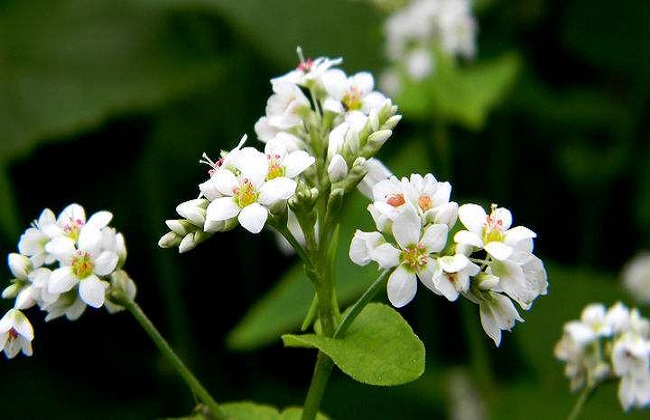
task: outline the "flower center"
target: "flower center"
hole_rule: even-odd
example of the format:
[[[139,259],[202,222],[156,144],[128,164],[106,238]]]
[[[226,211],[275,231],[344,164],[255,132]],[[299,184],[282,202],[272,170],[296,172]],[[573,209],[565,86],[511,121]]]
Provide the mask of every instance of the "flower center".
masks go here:
[[[18,335],[17,331],[13,328],[11,328],[8,332],[8,340],[11,341],[15,340],[18,336]]]
[[[236,204],[241,208],[243,208],[257,201],[258,195],[259,195],[251,183],[249,179],[244,179],[240,187],[234,189],[234,199]]]
[[[280,155],[277,154],[273,156],[267,154],[267,158],[269,162],[269,168],[267,176],[267,181],[276,178],[281,177],[285,175],[285,169],[280,163]]]
[[[78,279],[82,279],[88,276],[93,273],[95,265],[91,254],[87,252],[78,250],[73,254],[71,264],[73,273]]]
[[[394,207],[398,207],[404,204],[405,204],[405,200],[403,194],[394,194],[387,196],[386,202],[390,205]]]
[[[426,195],[421,195],[418,199],[418,204],[421,209],[425,212],[433,207],[433,202],[430,196]]]
[[[483,229],[483,238],[485,243],[496,241],[500,242],[503,238],[504,223],[502,219],[496,217],[495,212],[497,207],[493,203],[491,212],[486,218],[486,222]]]
[[[427,265],[427,255],[425,248],[421,244],[417,244],[410,247],[405,248],[400,255],[400,260],[401,264],[405,265],[411,272],[416,272],[423,268]]]
[[[361,100],[362,96],[362,92],[358,88],[353,86],[347,91],[342,100],[343,105],[348,111],[361,109],[362,105],[362,101]]]
[[[309,72],[312,68],[313,64],[313,60],[310,58],[305,59],[307,60],[301,60],[297,68],[299,70],[305,73]]]
[[[79,233],[81,229],[85,224],[83,220],[69,218],[67,223],[63,226],[63,230],[66,235],[75,241],[78,239]]]

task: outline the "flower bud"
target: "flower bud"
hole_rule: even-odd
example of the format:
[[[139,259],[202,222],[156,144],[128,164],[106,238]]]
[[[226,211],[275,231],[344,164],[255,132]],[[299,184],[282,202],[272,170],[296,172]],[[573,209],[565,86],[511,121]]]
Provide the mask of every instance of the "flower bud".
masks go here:
[[[158,244],[161,248],[170,248],[178,246],[181,242],[182,238],[183,237],[172,231],[170,231],[161,237]]]
[[[347,164],[344,159],[339,153],[333,156],[327,169],[328,175],[331,183],[335,183],[345,178],[348,173],[348,168]]]

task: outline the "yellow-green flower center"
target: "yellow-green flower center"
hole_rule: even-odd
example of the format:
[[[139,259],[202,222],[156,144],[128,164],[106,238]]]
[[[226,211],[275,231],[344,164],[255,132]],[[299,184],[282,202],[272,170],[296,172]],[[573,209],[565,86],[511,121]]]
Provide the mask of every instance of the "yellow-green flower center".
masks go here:
[[[91,254],[87,252],[83,251],[76,251],[72,258],[71,265],[73,274],[79,279],[83,279],[93,273],[95,265]]]
[[[235,189],[234,194],[234,199],[236,204],[241,208],[243,208],[257,201],[259,194],[249,180],[245,180],[240,187]]]
[[[79,233],[81,229],[85,224],[82,220],[78,219],[74,219],[70,218],[67,223],[63,227],[64,233],[74,241],[78,240]]]
[[[482,238],[485,243],[494,242],[502,242],[503,238],[503,234],[504,228],[503,220],[495,216],[496,205],[492,205],[492,209],[491,213],[487,216],[485,224],[483,228],[483,238]]]
[[[266,155],[269,162],[269,168],[266,180],[270,180],[276,178],[281,177],[285,175],[285,168],[281,165],[279,161],[280,157],[279,155],[272,156]]]
[[[400,255],[400,262],[407,268],[412,272],[416,272],[423,268],[427,266],[427,257],[428,255],[423,245],[417,244],[409,247],[407,247],[403,250]]]
[[[349,91],[343,96],[342,102],[346,110],[348,111],[361,109],[362,105],[362,94],[360,90],[355,87],[351,87]]]

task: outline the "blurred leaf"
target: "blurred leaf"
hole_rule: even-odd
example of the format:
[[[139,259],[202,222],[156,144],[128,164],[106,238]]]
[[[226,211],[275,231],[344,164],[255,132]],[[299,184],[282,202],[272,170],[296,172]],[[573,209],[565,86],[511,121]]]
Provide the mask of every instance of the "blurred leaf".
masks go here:
[[[347,0],[329,1],[325,2],[318,0],[268,0],[262,1],[248,0],[140,0],[140,2],[159,6],[190,8],[200,8],[217,12],[232,24],[233,28],[253,44],[261,55],[280,66],[297,65],[296,47],[301,46],[306,56],[316,56],[343,57],[345,64],[354,68],[367,68],[377,64],[382,51],[377,47],[380,43],[380,15],[371,13],[373,9],[370,5]]]
[[[152,109],[183,93],[194,90],[211,79],[219,67],[215,56],[207,54],[198,54],[171,31],[169,22],[162,13],[155,14],[135,7],[127,0],[89,2],[78,0],[64,0],[53,2],[41,0],[33,2],[12,1],[0,6],[0,125],[3,129],[0,145],[0,161],[7,161],[26,154],[40,142],[68,136],[78,131],[96,126],[112,115],[127,111]]]
[[[362,311],[342,338],[331,338],[313,334],[299,335],[282,335],[285,346],[296,347],[316,348],[328,355],[341,370],[357,381],[372,385],[388,386],[408,383],[420,377],[424,371],[425,363],[425,350],[423,344],[400,314],[390,306],[377,303],[370,303]]]
[[[281,334],[296,330],[305,316],[314,295],[313,287],[304,273],[302,264],[297,263],[267,294],[256,301],[249,311],[233,330],[228,334],[227,341],[229,348],[237,350],[252,350],[278,340]],[[351,263],[348,256],[348,246],[356,228],[370,228],[371,219],[365,209],[369,200],[358,193],[349,197],[341,217],[344,222],[341,227],[339,246],[337,252],[335,271],[337,280],[337,295],[339,303],[343,305],[359,296],[379,274],[378,270],[372,266],[360,267]],[[400,150],[392,155],[387,165],[393,165],[392,170],[399,176],[420,170],[424,174],[427,170],[427,156],[421,143],[414,139],[404,142]]]
[[[517,55],[510,53],[497,58],[463,66],[457,66],[447,57],[440,54],[436,57],[434,74],[421,82],[414,82],[406,77],[403,89],[396,101],[407,117],[429,120],[433,118],[439,118],[463,125],[470,129],[481,129],[489,112],[503,100],[509,89],[513,84],[517,75],[520,61]]]
[[[650,34],[650,1],[622,0],[616,2],[583,0],[576,0],[568,3],[562,33],[564,42],[584,59],[588,60],[594,65],[606,68],[611,71],[627,76],[647,84],[650,80],[648,72],[644,70],[650,66],[650,50],[647,45]]]
[[[290,407],[284,409],[280,414],[280,420],[300,420],[302,413],[302,407]],[[317,420],[326,420],[329,418],[319,412],[316,417]]]

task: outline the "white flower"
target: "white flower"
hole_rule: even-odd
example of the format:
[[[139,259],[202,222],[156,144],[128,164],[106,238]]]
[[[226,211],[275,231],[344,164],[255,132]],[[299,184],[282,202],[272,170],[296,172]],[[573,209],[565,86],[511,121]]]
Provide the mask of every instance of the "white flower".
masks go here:
[[[650,304],[650,252],[644,252],[638,254],[625,264],[621,273],[622,283],[625,288],[636,301],[644,303]]]
[[[302,55],[302,51],[298,48],[298,53],[300,58],[300,62],[297,68],[282,76],[270,80],[272,84],[281,83],[292,83],[310,88],[315,84],[319,83],[323,74],[332,67],[338,65],[342,62],[341,58],[332,59],[325,57],[319,57],[313,60],[309,58],[305,59]]]
[[[292,83],[282,82],[278,82],[272,84],[274,94],[269,97],[266,108],[266,115],[270,127],[281,130],[288,130],[301,124],[303,120],[303,115],[310,110],[310,102],[298,86]]]
[[[77,319],[82,315],[86,308],[86,302],[82,300],[77,291],[73,290],[59,295],[56,300],[41,308],[47,312],[45,320],[47,322],[65,315],[68,320],[73,321]]]
[[[236,217],[240,224],[251,233],[260,233],[268,217],[269,208],[282,200],[286,200],[293,195],[297,184],[295,180],[282,176],[267,180],[269,169],[268,161],[265,155],[253,148],[244,148],[231,163],[238,171],[237,175],[229,170],[217,171],[211,179],[217,189],[224,196],[215,198],[208,206],[206,214],[206,223],[225,221]]]
[[[616,375],[621,377],[618,394],[621,403],[625,410],[627,410],[634,406],[639,407],[643,407],[650,404],[650,341],[633,333],[628,333],[622,335],[614,344],[612,352],[612,364]]]
[[[485,332],[494,342],[497,347],[500,345],[501,337],[501,331],[506,330],[510,331],[516,321],[523,322],[511,300],[506,296],[494,292],[488,291],[482,297],[479,302],[481,323]]]
[[[454,237],[455,242],[465,245],[469,245],[486,250],[492,258],[502,261],[508,259],[514,251],[515,247],[521,248],[525,243],[532,251],[532,239],[536,237],[535,233],[529,229],[522,226],[511,228],[512,216],[509,210],[492,205],[491,213],[488,215],[481,206],[474,204],[463,204],[458,210],[458,216],[467,230],[460,230]]]
[[[358,230],[356,230],[351,242],[349,253],[350,258],[356,265],[365,266],[373,260],[372,256],[376,248],[380,245],[386,242],[382,234],[378,232],[365,232]]]
[[[439,269],[433,277],[434,292],[443,295],[450,301],[455,301],[458,297],[459,293],[468,291],[470,284],[470,276],[475,276],[480,272],[480,268],[472,262],[463,254],[456,254],[452,256],[445,256],[438,258],[438,263]]]
[[[50,242],[52,253],[56,255],[61,262],[61,267],[52,272],[48,288],[49,293],[63,293],[69,291],[78,285],[80,298],[90,306],[97,308],[103,305],[105,298],[105,290],[108,286],[107,282],[100,278],[108,275],[114,271],[119,261],[119,256],[114,250],[102,249],[102,233],[95,225],[88,223],[80,231],[78,237],[78,247],[73,241],[66,237],[59,237]]]
[[[407,71],[413,80],[418,81],[422,80],[432,72],[433,68],[433,58],[431,52],[423,48],[417,48],[409,53],[405,60]]]
[[[289,152],[284,142],[276,138],[266,143],[264,152],[268,161],[268,169],[267,180],[282,177],[286,177],[291,179],[295,178],[303,172],[315,162],[315,158],[303,150],[296,150]]]
[[[366,175],[358,185],[358,190],[365,196],[372,199],[372,190],[377,183],[383,180],[387,179],[393,175],[391,171],[377,158],[370,158],[365,163],[368,171]]]
[[[49,225],[54,225],[56,222],[56,218],[53,212],[49,209],[44,209],[38,219],[33,222],[31,227],[26,230],[21,236],[18,245],[19,252],[24,255],[30,257],[34,266],[38,267],[44,264],[50,264],[54,262],[54,257],[50,255],[45,249],[45,245],[50,241],[51,237],[43,230],[47,230]]]
[[[337,153],[331,159],[327,169],[328,176],[331,183],[334,183],[343,180],[347,176],[348,172],[348,168],[347,164],[345,160],[341,155]]]
[[[495,276],[499,278],[499,285],[500,289],[517,302],[524,310],[528,310],[532,306],[532,302],[540,295],[546,295],[548,286],[547,274],[542,261],[530,252],[515,250],[506,261],[493,260],[488,263],[489,267],[487,273]]]
[[[393,225],[393,234],[398,246],[388,243],[381,244],[370,252],[370,258],[378,263],[382,269],[397,267],[389,277],[387,287],[388,297],[392,305],[396,307],[402,307],[408,303],[414,298],[417,288],[416,276],[429,288],[434,290],[433,277],[438,268],[436,260],[430,254],[440,252],[446,245],[448,228],[445,224],[432,224],[422,228],[422,222],[416,211],[412,208],[403,212],[395,218]]]
[[[382,108],[387,99],[384,95],[374,90],[374,79],[371,73],[365,72],[361,72],[349,77],[341,69],[330,69],[323,74],[322,81],[324,87],[330,97],[324,102],[324,109],[341,114],[347,111],[352,111],[359,110],[368,115],[372,109],[377,110]]]
[[[25,315],[19,309],[10,309],[0,320],[0,351],[4,351],[6,357],[10,359],[16,356],[20,351],[27,356],[31,356],[33,352],[31,343],[34,337],[33,327]]]

